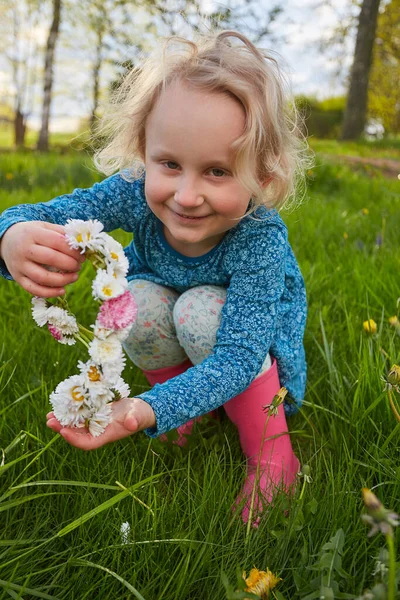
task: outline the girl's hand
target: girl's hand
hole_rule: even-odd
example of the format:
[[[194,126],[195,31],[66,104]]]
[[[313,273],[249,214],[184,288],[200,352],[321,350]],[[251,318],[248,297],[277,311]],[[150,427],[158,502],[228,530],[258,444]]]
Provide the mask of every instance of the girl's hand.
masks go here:
[[[33,221],[14,224],[9,228],[1,239],[0,248],[0,256],[4,261],[12,277],[27,291],[33,295],[46,298],[55,297],[65,294],[65,286],[77,280],[81,264],[85,259],[78,251],[70,248],[64,236],[64,226],[45,222]]]
[[[96,449],[108,443],[124,438],[149,427],[155,426],[156,422],[154,411],[148,403],[139,398],[125,398],[112,403],[112,409],[111,422],[100,436],[94,438],[86,428],[72,428],[62,426],[55,417],[53,412],[47,413],[47,426],[57,432],[69,443],[74,446],[83,450],[91,450]]]

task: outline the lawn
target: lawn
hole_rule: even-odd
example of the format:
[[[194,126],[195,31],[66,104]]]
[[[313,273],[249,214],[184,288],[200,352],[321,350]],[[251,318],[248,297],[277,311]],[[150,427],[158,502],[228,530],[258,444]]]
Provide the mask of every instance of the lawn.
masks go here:
[[[199,426],[185,450],[139,434],[87,454],[70,446],[45,426],[49,395],[59,381],[74,373],[77,360],[85,355],[79,347],[61,347],[33,323],[30,313],[30,296],[11,282],[0,280],[0,540],[0,598],[106,599],[131,598],[150,600],[222,600],[236,595],[226,588],[237,588],[237,572],[268,568],[282,578],[273,595],[276,599],[355,598],[381,578],[375,562],[384,543],[383,535],[367,538],[368,528],[359,518],[363,510],[361,487],[370,487],[386,506],[400,512],[399,422],[395,419],[383,381],[393,363],[400,364],[400,331],[387,320],[399,313],[399,269],[400,194],[398,181],[326,161],[325,152],[347,153],[339,146],[320,144],[322,156],[309,174],[308,196],[298,209],[283,216],[306,282],[310,310],[305,340],[308,363],[308,387],[302,411],[289,421],[294,449],[302,464],[310,466],[311,482],[300,478],[295,497],[290,503],[280,495],[257,529],[246,529],[230,508],[243,482],[245,465],[234,427],[227,419]],[[87,154],[73,152],[44,154],[6,152],[0,155],[0,211],[16,203],[43,201],[99,180]],[[91,295],[86,291],[92,276],[88,270],[69,291],[69,303],[83,322],[92,323]],[[148,387],[143,375],[132,365],[123,374],[134,392]],[[369,318],[377,323],[377,333],[366,333],[362,324]],[[126,233],[119,231],[114,235],[124,244],[130,240]],[[355,154],[362,155],[362,147],[351,147]]]

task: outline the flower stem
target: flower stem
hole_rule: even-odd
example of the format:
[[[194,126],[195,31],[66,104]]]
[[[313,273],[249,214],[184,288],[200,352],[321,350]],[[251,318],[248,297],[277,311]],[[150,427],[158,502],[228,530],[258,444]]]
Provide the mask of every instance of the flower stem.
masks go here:
[[[87,341],[80,335],[79,334],[75,334],[74,337],[79,341],[88,349],[89,349],[89,345]]]
[[[386,535],[386,540],[388,548],[389,556],[389,566],[388,589],[388,600],[395,600],[396,590],[396,560],[394,544],[393,538],[393,534],[391,532]]]
[[[393,399],[392,391],[390,390],[388,390],[389,403],[397,421],[400,422],[400,416],[399,412],[398,412]]]
[[[252,523],[256,491],[256,489],[259,485],[260,475],[260,467],[262,452],[264,444],[266,431],[269,420],[271,416],[269,412],[265,421],[258,458],[256,471],[252,493],[249,513],[246,531],[246,543],[249,539],[250,530]]]
[[[303,496],[307,481],[306,483],[306,481],[304,477],[302,488],[301,491],[299,498],[299,500],[301,500]]]
[[[85,334],[84,336],[86,340],[90,342],[91,341],[94,339],[94,335],[93,331],[90,330],[80,324],[78,324],[80,334],[82,335]]]

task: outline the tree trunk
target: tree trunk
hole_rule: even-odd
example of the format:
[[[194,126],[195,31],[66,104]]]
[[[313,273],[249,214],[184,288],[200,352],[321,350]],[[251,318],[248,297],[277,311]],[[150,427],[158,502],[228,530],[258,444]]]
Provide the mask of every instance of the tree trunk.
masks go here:
[[[367,103],[369,75],[372,63],[372,54],[376,30],[380,0],[363,0],[359,18],[357,36],[353,62],[350,79],[350,84],[341,137],[342,140],[355,140],[363,133],[366,121]]]
[[[53,81],[53,70],[55,50],[56,41],[58,36],[60,22],[61,4],[61,0],[53,0],[53,21],[50,29],[48,38],[45,58],[44,77],[43,105],[41,127],[37,145],[37,149],[41,151],[48,151],[49,145],[48,146],[50,110]]]
[[[99,28],[97,32],[96,58],[92,73],[93,73],[93,106],[91,115],[90,120],[90,131],[93,135],[96,121],[96,112],[98,107],[99,101],[100,79],[100,73],[102,62],[103,36],[103,31]]]
[[[21,110],[19,102],[15,110],[14,123],[14,137],[15,147],[19,148],[23,147],[25,142],[26,124],[25,116]]]

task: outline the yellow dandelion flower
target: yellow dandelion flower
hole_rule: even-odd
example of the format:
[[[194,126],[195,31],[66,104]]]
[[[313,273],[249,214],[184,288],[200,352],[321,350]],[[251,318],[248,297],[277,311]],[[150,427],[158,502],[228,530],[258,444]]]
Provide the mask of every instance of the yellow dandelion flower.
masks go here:
[[[12,180],[13,178],[13,173],[10,172],[6,174],[6,179],[8,180]]]
[[[377,326],[376,322],[372,319],[370,319],[364,322],[363,323],[363,327],[366,332],[371,334],[375,334],[377,331]]]
[[[250,570],[249,576],[247,579],[245,571],[243,574],[243,579],[245,580],[246,586],[245,591],[260,595],[263,600],[269,598],[269,593],[282,579],[275,576],[267,567],[267,571],[259,571],[256,567]]]
[[[389,324],[395,327],[399,326],[400,324],[399,320],[397,316],[393,316],[388,319]]]
[[[348,236],[349,237],[347,233],[348,232],[344,232],[343,234],[343,238],[346,240],[348,240]]]
[[[362,210],[362,214],[364,215],[368,215],[369,213],[369,209],[367,208],[363,208]]]

